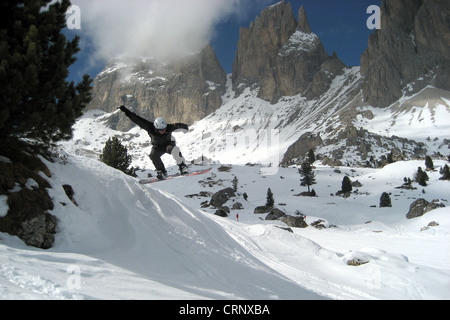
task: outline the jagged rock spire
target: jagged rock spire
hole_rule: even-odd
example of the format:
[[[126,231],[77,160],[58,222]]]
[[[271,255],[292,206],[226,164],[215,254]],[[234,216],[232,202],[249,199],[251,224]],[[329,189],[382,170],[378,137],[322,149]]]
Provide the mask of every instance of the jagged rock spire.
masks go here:
[[[316,97],[329,87],[333,75],[340,73],[343,65],[336,56],[329,57],[317,35],[312,32],[307,19],[304,7],[300,8],[297,22],[290,3],[282,1],[263,10],[260,17],[256,17],[254,23],[250,24],[249,28],[241,28],[237,51],[233,66],[232,75],[233,87],[236,93],[240,94],[245,87],[260,87],[258,97],[268,101],[275,102],[282,96],[290,96],[302,93],[309,99]]]
[[[311,33],[311,29],[308,22],[305,9],[304,9],[303,5],[302,5],[298,13],[298,21],[297,28],[301,31],[307,33]]]

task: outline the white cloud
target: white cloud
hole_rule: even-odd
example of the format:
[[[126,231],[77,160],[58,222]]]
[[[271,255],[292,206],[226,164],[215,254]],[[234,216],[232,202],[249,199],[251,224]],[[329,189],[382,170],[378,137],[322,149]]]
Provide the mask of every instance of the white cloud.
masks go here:
[[[88,37],[95,49],[95,59],[106,60],[119,56],[143,56],[166,60],[173,59],[192,53],[198,52],[209,42],[214,33],[214,29],[217,23],[231,15],[239,12],[242,0],[110,0],[106,1],[78,0],[72,0],[72,4],[80,6],[81,12],[82,41],[87,41],[82,37]]]

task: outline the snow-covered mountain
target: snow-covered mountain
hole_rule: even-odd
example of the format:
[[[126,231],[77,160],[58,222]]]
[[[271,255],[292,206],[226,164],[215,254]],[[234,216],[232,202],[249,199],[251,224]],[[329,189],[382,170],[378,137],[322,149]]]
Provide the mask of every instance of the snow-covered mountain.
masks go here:
[[[308,100],[301,94],[284,97],[274,104],[257,97],[259,88],[247,88],[239,95],[234,90],[228,74],[227,89],[222,97],[223,105],[216,111],[193,124],[187,134],[174,133],[185,157],[192,162],[198,162],[203,158],[222,163],[244,164],[251,163],[274,167],[303,162],[310,148],[324,164],[337,165],[350,165],[376,167],[381,160],[391,153],[395,160],[421,159],[428,155],[443,159],[448,155],[450,139],[450,93],[430,86],[410,96],[406,94],[388,108],[376,108],[364,105],[360,91],[361,79],[359,67],[345,68],[344,74],[334,77],[329,90],[318,99]],[[116,131],[109,128],[109,123],[121,113],[117,110],[111,113],[98,110],[89,110],[75,125],[74,137],[75,145],[68,143],[67,147],[78,153],[91,153],[95,158],[100,154],[107,139],[114,135],[119,136],[133,157],[133,165],[143,168],[153,168],[148,156],[151,148],[148,134],[136,127],[126,132]]]
[[[386,26],[369,39],[369,47],[363,56],[362,67],[346,67],[335,54],[328,56],[318,36],[311,31],[304,7],[299,9],[297,21],[289,2],[282,1],[263,10],[247,28],[241,28],[232,74],[225,75],[211,47],[179,64],[157,63],[151,59],[113,59],[95,79],[94,99],[88,109],[100,109],[111,114],[108,119],[108,126],[126,131],[130,128],[131,122],[120,113],[113,113],[122,103],[145,118],[165,117],[172,122],[185,122],[192,126],[190,133],[179,138],[190,160],[201,156],[225,162],[242,163],[252,162],[275,166],[302,162],[311,149],[324,164],[337,165],[379,166],[389,154],[396,160],[424,158],[426,154],[444,158],[449,147],[450,92],[445,90],[442,75],[449,62],[441,54],[442,46],[432,47],[429,52],[423,52],[423,44],[417,43],[418,48],[415,52],[410,39],[416,29],[397,15],[398,6],[388,0],[382,7],[383,19],[387,19]],[[381,41],[386,37],[395,38],[397,34],[406,37],[407,55],[397,57],[394,48]],[[428,4],[417,4],[408,8],[408,15],[427,20]],[[380,80],[377,71],[386,69],[404,74],[403,78],[395,76]],[[411,57],[426,65],[437,59],[435,68],[412,65],[409,73],[406,65]],[[431,33],[442,24],[424,26],[426,33]],[[383,99],[376,97],[383,90],[389,91],[389,98]],[[389,104],[382,108],[369,102],[381,100]],[[409,37],[404,36],[403,28],[414,28]],[[137,148],[147,146],[143,140]],[[389,65],[402,66],[400,71]],[[449,5],[439,3],[444,8]],[[440,30],[436,36],[442,37]]]

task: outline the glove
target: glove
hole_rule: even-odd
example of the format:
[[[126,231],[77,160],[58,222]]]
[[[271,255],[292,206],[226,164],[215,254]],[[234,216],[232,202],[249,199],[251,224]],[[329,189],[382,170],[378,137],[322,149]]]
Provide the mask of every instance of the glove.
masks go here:
[[[132,112],[125,107],[126,106],[121,105],[119,108],[120,110],[124,112],[128,117]]]

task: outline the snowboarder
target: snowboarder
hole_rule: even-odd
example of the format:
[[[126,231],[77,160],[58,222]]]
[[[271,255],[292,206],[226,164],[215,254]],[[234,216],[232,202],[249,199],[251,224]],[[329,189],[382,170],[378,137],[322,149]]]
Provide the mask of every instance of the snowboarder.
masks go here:
[[[187,133],[188,127],[186,124],[180,123],[168,124],[162,117],[156,118],[154,122],[145,119],[128,110],[125,106],[120,106],[120,110],[124,112],[129,119],[140,127],[148,132],[152,142],[152,149],[149,156],[154,165],[157,172],[157,178],[160,180],[164,180],[167,176],[167,172],[164,164],[161,159],[161,156],[166,153],[171,154],[179,167],[181,175],[187,174],[187,167],[185,163],[185,160],[181,153],[180,149],[177,145],[176,147],[175,138],[171,136],[173,131],[182,130]]]

